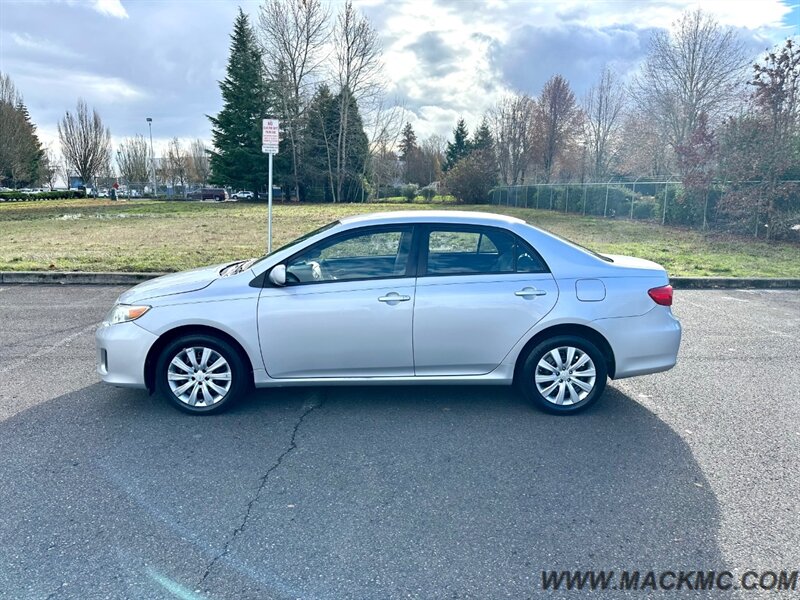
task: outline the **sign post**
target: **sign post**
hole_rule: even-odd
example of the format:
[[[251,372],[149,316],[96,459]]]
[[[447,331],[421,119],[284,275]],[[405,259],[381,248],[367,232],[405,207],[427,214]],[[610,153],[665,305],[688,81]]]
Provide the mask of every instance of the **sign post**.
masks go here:
[[[267,252],[270,253],[272,244],[272,192],[273,170],[273,155],[278,153],[279,147],[279,121],[276,119],[263,119],[262,124],[262,152],[268,154],[268,229]]]

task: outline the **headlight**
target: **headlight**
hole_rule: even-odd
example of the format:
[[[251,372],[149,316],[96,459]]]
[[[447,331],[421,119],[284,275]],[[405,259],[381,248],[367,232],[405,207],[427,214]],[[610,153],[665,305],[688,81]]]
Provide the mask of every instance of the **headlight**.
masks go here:
[[[120,304],[114,306],[104,319],[103,324],[106,325],[111,325],[135,320],[145,314],[152,307],[148,306],[136,306]]]

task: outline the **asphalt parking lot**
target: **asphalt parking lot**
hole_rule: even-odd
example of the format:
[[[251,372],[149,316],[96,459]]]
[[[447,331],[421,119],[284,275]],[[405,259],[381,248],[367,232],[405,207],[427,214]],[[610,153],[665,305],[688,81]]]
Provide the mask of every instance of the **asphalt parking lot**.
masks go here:
[[[183,415],[145,392],[108,388],[95,377],[93,330],[122,288],[67,286],[0,286],[0,598],[292,598],[315,599],[362,598],[539,598],[542,569],[601,569],[797,570],[800,565],[800,345],[800,293],[796,291],[677,291],[675,310],[685,327],[678,367],[667,373],[611,383],[603,401],[580,416],[560,418],[536,412],[510,389],[438,387],[319,388],[258,391],[228,414],[205,418]],[[719,594],[726,598],[761,596],[744,590]],[[692,591],[694,598],[718,593]],[[563,597],[594,596],[572,591]]]

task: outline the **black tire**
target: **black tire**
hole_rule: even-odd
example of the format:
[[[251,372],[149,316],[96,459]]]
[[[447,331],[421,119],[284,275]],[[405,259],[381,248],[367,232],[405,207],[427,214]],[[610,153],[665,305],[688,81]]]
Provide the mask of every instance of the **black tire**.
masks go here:
[[[608,369],[606,360],[602,352],[590,341],[582,337],[570,335],[560,335],[543,341],[530,350],[518,374],[516,384],[526,398],[530,400],[538,409],[553,414],[566,415],[581,412],[596,402],[603,393],[607,382]],[[557,404],[547,399],[539,390],[535,382],[535,376],[538,369],[542,375],[550,376],[550,371],[537,367],[545,355],[556,349],[573,347],[586,354],[593,363],[595,373],[593,386],[586,396],[571,404]],[[580,382],[587,384],[588,378],[581,375]],[[571,385],[573,389],[579,392],[577,385]],[[569,370],[565,369],[565,376],[569,375]],[[558,352],[564,359],[566,354]]]
[[[239,352],[226,341],[210,335],[196,334],[178,338],[167,345],[160,354],[156,367],[156,390],[164,397],[169,400],[174,407],[186,413],[197,415],[206,415],[219,413],[227,409],[242,398],[247,392],[251,383],[248,370]],[[171,364],[174,358],[187,355],[183,353],[189,348],[198,348],[195,358],[202,359],[202,348],[208,348],[214,356],[218,355],[225,361],[230,372],[230,384],[225,394],[219,394],[203,385],[197,395],[203,397],[203,389],[209,389],[212,398],[217,395],[223,396],[207,406],[204,397],[201,405],[190,405],[173,392],[168,379]],[[182,377],[182,371],[173,367],[173,372]],[[209,376],[214,384],[224,383]],[[187,376],[186,383],[190,382]]]

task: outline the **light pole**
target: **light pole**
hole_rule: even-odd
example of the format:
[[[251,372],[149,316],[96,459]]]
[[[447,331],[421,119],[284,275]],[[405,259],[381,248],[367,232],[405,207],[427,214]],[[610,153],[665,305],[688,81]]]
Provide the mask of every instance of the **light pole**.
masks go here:
[[[148,122],[150,138],[151,148],[151,173],[153,188],[153,194],[157,197],[156,181],[155,172],[155,160],[153,147],[152,128],[152,118],[147,116],[146,121]]]

